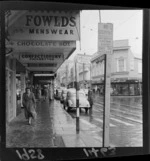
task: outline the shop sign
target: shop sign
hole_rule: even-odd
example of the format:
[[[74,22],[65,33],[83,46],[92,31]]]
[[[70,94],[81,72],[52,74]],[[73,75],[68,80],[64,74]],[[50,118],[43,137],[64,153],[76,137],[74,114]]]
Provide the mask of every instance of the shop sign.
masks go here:
[[[109,23],[99,23],[98,26],[98,51],[100,55],[107,54],[112,54],[113,46],[113,24]]]
[[[20,54],[19,56],[19,60],[23,63],[42,63],[53,62],[58,63],[63,61],[64,59],[64,58],[63,54],[59,53],[53,54],[37,54],[23,53],[25,54]]]
[[[88,64],[92,63],[90,62],[91,58],[92,57],[88,57],[84,55],[77,55],[76,60],[77,63]]]
[[[11,40],[75,40],[73,41],[79,40],[80,34],[79,36],[80,30],[80,26],[79,28],[80,22],[79,11],[69,11],[69,9],[66,13],[66,11],[37,11],[27,11],[19,18],[18,18],[16,22],[9,27],[8,23],[8,28]]]
[[[47,72],[45,71],[50,72],[48,71],[52,72],[56,72],[56,69],[59,67],[27,67],[27,69],[35,72],[35,71],[42,72],[44,71]]]
[[[39,50],[38,49],[40,48],[45,50],[49,50],[49,48],[75,48],[76,46],[76,41],[52,41],[46,40],[48,41],[44,40],[46,41],[42,40],[44,41],[38,40],[19,40],[17,41],[12,41],[8,44],[6,46],[14,49],[16,51],[27,51],[33,49]]]
[[[33,63],[28,64],[28,67],[57,67],[57,63],[51,63],[39,64],[35,63],[37,64]]]

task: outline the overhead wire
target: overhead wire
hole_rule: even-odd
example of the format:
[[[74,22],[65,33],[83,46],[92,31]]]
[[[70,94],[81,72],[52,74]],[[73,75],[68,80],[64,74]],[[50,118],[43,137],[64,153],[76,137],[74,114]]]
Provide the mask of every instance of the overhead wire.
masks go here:
[[[133,13],[127,20],[126,20],[117,25],[114,29],[116,29],[122,25],[123,24],[130,20],[130,19],[139,13],[141,11]]]

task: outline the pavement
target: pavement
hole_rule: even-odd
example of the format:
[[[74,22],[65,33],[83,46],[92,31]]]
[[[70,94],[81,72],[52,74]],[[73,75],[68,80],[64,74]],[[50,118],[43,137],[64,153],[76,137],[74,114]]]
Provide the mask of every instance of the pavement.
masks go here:
[[[59,101],[55,100],[50,102],[48,100],[44,101],[43,102],[42,100],[37,102],[37,119],[33,120],[32,125],[28,125],[28,121],[25,119],[23,110],[22,108],[21,113],[6,126],[6,147],[46,147],[44,148],[53,147],[102,147],[102,138],[98,133],[98,132],[102,134],[102,132],[100,128],[92,126],[83,121],[80,121],[80,130],[78,133],[76,130],[76,119],[73,119],[69,113],[65,111]]]

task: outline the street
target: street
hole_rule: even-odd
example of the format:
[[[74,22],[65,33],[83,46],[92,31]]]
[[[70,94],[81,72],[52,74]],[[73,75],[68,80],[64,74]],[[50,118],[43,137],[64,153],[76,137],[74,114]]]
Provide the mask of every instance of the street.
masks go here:
[[[132,146],[137,147],[142,146],[142,107],[140,103],[141,101],[141,97],[132,97],[128,98],[118,97],[113,97],[115,98],[111,98],[110,119],[110,143],[116,147],[130,147],[128,146],[134,147]],[[80,116],[80,122],[86,124],[90,127],[95,127],[95,129],[99,128],[100,130],[95,130],[95,134],[96,133],[102,137],[103,129],[103,98],[99,99],[95,99],[93,108],[87,115],[84,110],[81,111]],[[76,114],[75,110],[73,110],[68,113],[75,119],[76,118]],[[138,104],[137,102],[138,99]],[[96,138],[99,139],[101,138]]]

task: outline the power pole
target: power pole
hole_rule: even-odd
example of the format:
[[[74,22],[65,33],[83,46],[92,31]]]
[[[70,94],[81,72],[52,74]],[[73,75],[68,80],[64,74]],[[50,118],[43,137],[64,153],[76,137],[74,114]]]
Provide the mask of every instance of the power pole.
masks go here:
[[[67,89],[68,81],[68,64],[66,64],[66,87]]]
[[[79,106],[79,82],[78,78],[79,74],[78,76],[79,73],[78,72],[77,59],[75,63],[75,68],[76,82],[76,131],[78,134],[80,130],[79,121],[79,117],[80,113]]]
[[[85,82],[84,73],[84,68],[85,64],[83,62],[83,73],[82,71],[83,75],[83,90],[84,88],[84,80]]]
[[[99,9],[99,23],[101,23],[101,11]]]

